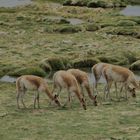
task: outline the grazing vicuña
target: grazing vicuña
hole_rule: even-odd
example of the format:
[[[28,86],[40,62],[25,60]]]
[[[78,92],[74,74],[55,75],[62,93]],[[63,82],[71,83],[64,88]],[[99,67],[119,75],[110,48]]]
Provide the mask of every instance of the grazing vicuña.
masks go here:
[[[56,88],[58,91],[56,95],[55,94],[56,99],[58,97],[60,92],[62,88],[66,88],[68,91],[68,101],[70,104],[71,98],[71,94],[74,94],[72,93],[76,94],[76,95],[78,98],[84,109],[86,110],[86,106],[85,101],[81,93],[80,92],[80,91],[76,78],[70,73],[66,71],[61,70],[57,72],[56,72],[53,77],[54,87],[53,92],[54,92]]]
[[[127,91],[130,91],[130,86],[133,86],[134,88],[138,88],[138,85],[136,80],[135,77],[134,73],[128,69],[120,66],[111,65],[107,65],[109,66],[104,67],[102,71],[102,74],[105,79],[106,79],[107,83],[107,84],[105,89],[106,89],[108,90],[108,94],[110,94],[110,87],[112,83],[113,82],[117,82],[115,83],[119,82],[123,83],[123,84],[125,88],[125,94],[127,99]],[[134,90],[131,91],[133,97],[137,97],[136,96],[135,92],[133,92]],[[104,89],[104,94],[105,92],[105,91]]]
[[[83,95],[84,96],[83,88],[85,88],[87,92],[90,99],[93,100],[95,107],[97,105],[96,96],[93,96],[91,91],[88,77],[87,73],[78,69],[70,69],[66,71],[70,72],[73,76],[74,75],[76,79],[81,86]]]
[[[31,75],[22,75],[24,76],[20,76],[16,81],[17,98],[17,107],[20,108],[19,103],[19,98],[20,98],[22,103],[24,107],[26,107],[23,101],[23,96],[24,96],[26,91],[29,90],[33,90],[38,91],[35,94],[34,105],[34,109],[36,106],[36,100],[38,103],[38,108],[40,107],[39,104],[39,93],[41,92],[45,92],[51,100],[54,100],[57,105],[60,106],[60,105],[59,101],[55,98],[53,96],[49,90],[48,87],[47,81],[44,79],[40,77]]]

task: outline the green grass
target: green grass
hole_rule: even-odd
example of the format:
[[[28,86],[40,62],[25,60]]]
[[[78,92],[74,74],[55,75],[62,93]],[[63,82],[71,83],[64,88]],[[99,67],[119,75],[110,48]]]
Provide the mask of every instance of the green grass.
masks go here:
[[[76,61],[85,61],[88,59],[107,58],[109,63],[115,63],[120,65],[124,65],[124,63],[128,62],[127,65],[130,65],[134,62],[128,61],[130,60],[129,56],[124,55],[120,52],[125,52],[132,51],[136,59],[134,60],[139,60],[139,55],[140,51],[139,46],[140,42],[139,37],[140,28],[139,27],[139,17],[127,17],[120,15],[118,9],[89,8],[84,7],[62,6],[64,7],[59,6],[56,8],[53,4],[46,1],[42,1],[41,4],[38,0],[34,1],[32,5],[14,8],[0,8],[0,31],[0,50],[1,54],[0,67],[0,76],[13,72],[23,68],[34,67],[39,67],[41,62],[45,59],[58,58],[64,56],[71,64]],[[84,21],[84,23],[80,25],[72,25],[63,21],[67,21],[67,18],[76,18],[80,19]],[[115,51],[115,58],[117,55],[117,60],[113,58],[114,54],[111,53]],[[55,17],[52,19],[49,17]],[[61,19],[57,19],[58,16]],[[99,60],[102,61],[103,59]]]
[[[116,64],[129,66],[135,61],[139,60],[140,48],[140,41],[139,37],[140,27],[140,17],[127,17],[120,15],[119,10],[115,9],[92,8],[80,7],[54,5],[44,0],[34,0],[32,5],[14,8],[0,8],[0,55],[2,59],[0,59],[0,76],[10,73],[19,74],[39,74],[44,75],[44,71],[38,67],[43,68],[46,72],[52,68],[55,69],[66,69],[70,67],[83,67],[91,66],[96,63],[101,61]],[[16,101],[15,84],[4,83],[0,82],[0,139],[3,140],[55,140],[86,140],[139,140],[140,138],[139,132],[140,130],[139,124],[140,120],[139,114],[140,102],[139,90],[136,101],[131,98],[127,101],[123,101],[117,102],[114,96],[113,97],[115,101],[109,102],[101,102],[99,97],[98,100],[98,106],[95,108],[87,97],[87,110],[84,111],[76,98],[72,103],[72,108],[59,108],[54,105],[50,106],[48,104],[48,98],[43,94],[41,94],[41,109],[33,109],[33,100],[34,96],[33,92],[29,92],[25,97],[25,101],[29,109],[16,110]],[[74,26],[69,23],[63,22],[68,18],[77,18],[86,22],[84,24]],[[48,16],[58,17],[62,17],[63,21],[49,20]],[[63,92],[61,96],[61,102],[64,102],[68,95]],[[100,85],[100,91],[102,94],[103,85]],[[75,33],[70,32],[74,30],[79,31]],[[49,84],[50,89],[53,87]],[[127,23],[127,27],[123,25]]]
[[[40,139],[45,140],[47,139],[52,140],[71,140],[71,139],[75,140],[79,139],[83,140],[87,139],[88,140],[113,140],[111,139],[119,140],[117,139],[124,140],[128,140],[126,139],[132,140],[134,139],[139,140],[140,138],[139,131],[140,133],[140,128],[139,124],[140,120],[139,114],[140,115],[139,109],[140,105],[140,101],[139,90],[137,94],[137,99],[135,100],[131,98],[127,101],[123,100],[119,102],[116,101],[115,95],[113,92],[112,95],[114,100],[109,103],[102,101],[98,98],[98,107],[93,106],[91,102],[86,95],[87,107],[87,111],[83,110],[78,101],[75,97],[72,102],[72,108],[67,107],[65,108],[59,108],[54,105],[48,106],[48,98],[42,92],[40,100],[41,109],[33,109],[33,99],[34,95],[33,92],[27,92],[25,98],[25,102],[28,108],[26,109],[20,109],[20,110],[16,108],[16,101],[15,84],[5,83],[0,82],[0,86],[1,89],[0,94],[0,123],[1,125],[0,130],[0,134],[1,140],[36,140]],[[67,97],[67,93],[63,91],[61,94],[61,101],[63,104]],[[103,86],[102,83],[99,87],[100,91],[100,97],[102,97],[102,92]],[[51,89],[52,87],[50,84],[49,88]]]

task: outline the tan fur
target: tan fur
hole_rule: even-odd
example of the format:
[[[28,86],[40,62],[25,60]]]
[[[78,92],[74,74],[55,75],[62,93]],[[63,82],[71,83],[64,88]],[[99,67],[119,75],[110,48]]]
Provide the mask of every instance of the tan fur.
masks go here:
[[[56,89],[60,91],[54,96],[57,97],[58,97],[60,92],[62,88],[66,88],[67,89],[69,94],[69,98],[68,100],[70,103],[70,97],[72,93],[75,93],[82,105],[85,110],[86,110],[86,105],[84,100],[80,92],[80,91],[76,78],[70,73],[66,71],[61,70],[57,72],[56,72],[53,77],[54,87],[53,92],[53,94]]]
[[[113,82],[122,82],[125,88],[126,97],[127,99],[127,91],[131,91],[129,90],[129,86],[132,84],[135,88],[138,88],[137,81],[136,83],[135,74],[134,76],[133,72],[126,68],[119,66],[113,65],[109,65],[105,67],[104,67],[102,71],[102,75],[103,75],[107,82],[107,86],[106,86],[108,90],[109,93],[110,91],[110,84]],[[104,92],[105,94],[105,91]]]
[[[70,69],[66,71],[70,72],[73,76],[75,76],[76,79],[81,86],[83,90],[83,88],[85,88],[87,92],[90,99],[93,100],[95,105],[97,105],[96,97],[93,96],[90,88],[88,77],[87,73],[78,69]],[[83,95],[84,97],[84,94],[82,90]]]
[[[97,84],[97,83],[99,80],[102,74],[102,71],[104,67],[111,65],[112,64],[104,63],[99,63],[95,64],[92,68],[92,72],[95,78],[95,80],[96,84]],[[96,85],[96,86],[97,86],[98,85]]]
[[[102,75],[102,71],[104,67],[111,65],[112,64],[104,63],[98,63],[94,65],[91,70],[93,75],[94,75],[95,81],[94,87],[98,94],[97,84],[100,79]]]
[[[36,99],[38,103],[38,109],[39,107],[39,92],[44,92],[48,95],[51,100],[54,100],[54,98],[50,92],[48,88],[47,81],[44,79],[40,77],[31,75],[24,75],[20,77],[16,80],[17,99],[17,107],[20,108],[19,103],[19,98],[21,98],[22,103],[25,108],[25,105],[23,101],[23,97],[26,91],[29,90],[35,90],[38,92],[35,94],[34,105],[34,109],[36,104]],[[60,107],[60,104],[58,100],[55,100],[55,101]]]

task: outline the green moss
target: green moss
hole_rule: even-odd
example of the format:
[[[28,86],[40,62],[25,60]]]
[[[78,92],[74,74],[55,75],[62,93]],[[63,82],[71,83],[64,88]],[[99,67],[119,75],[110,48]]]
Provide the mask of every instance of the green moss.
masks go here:
[[[56,57],[56,59],[63,56],[66,58],[71,58],[66,63],[58,61],[59,64],[53,64],[57,61],[55,60],[49,63],[47,61],[45,64],[40,66],[47,72],[53,67],[55,69],[67,69],[67,67],[73,67],[70,61],[74,61],[76,66],[77,67],[82,65],[87,66],[91,65],[89,60],[86,65],[83,57],[89,58],[107,55],[110,57],[108,59],[112,58],[114,60],[105,60],[109,62],[120,64],[129,63],[129,64],[133,63],[135,59],[138,60],[139,48],[139,42],[140,34],[139,21],[140,21],[139,17],[126,17],[119,14],[120,9],[108,8],[107,9],[101,8],[94,8],[94,9],[83,7],[62,6],[55,4],[47,2],[47,0],[34,0],[30,6],[24,6],[16,8],[10,12],[11,8],[7,9],[0,8],[0,31],[0,52],[2,60],[0,62],[1,75],[14,71],[24,66],[29,67],[34,66],[38,66],[38,62],[39,62],[45,58],[49,58]],[[73,18],[80,19],[88,22],[80,25],[73,26],[69,24],[66,19],[71,19]],[[133,52],[138,52],[138,54],[133,56],[133,54],[128,56],[122,53],[122,59],[120,55],[120,49],[122,52],[122,47],[124,51],[127,48]],[[104,0],[109,5],[113,3],[119,3],[119,0]],[[116,61],[113,57],[115,51],[115,58],[119,51],[119,57]],[[134,25],[132,26],[123,26],[127,24],[121,21],[129,21],[129,25]],[[83,0],[82,2],[88,3],[91,0]],[[77,1],[78,4],[78,0],[72,0],[72,4]],[[95,30],[97,32],[88,32]],[[38,1],[42,1],[42,3],[38,3]],[[112,51],[112,47],[114,47],[114,51]],[[90,23],[94,24],[88,24],[89,20]],[[121,25],[117,25],[119,20],[119,24]],[[104,61],[104,58],[101,59]]]
[[[126,3],[131,4],[140,4],[140,1],[138,0],[124,0]]]
[[[48,25],[46,26],[44,31],[46,32],[53,33],[76,33],[82,31],[82,27],[81,26],[73,25],[55,25],[57,26],[52,25]]]
[[[95,64],[100,62],[100,60],[96,58],[88,58],[86,59],[74,60],[73,63],[74,68],[78,68],[87,67],[91,67]]]
[[[71,22],[63,18],[61,20],[60,18],[59,24],[69,24]]]
[[[62,3],[66,0],[38,0],[41,1],[48,1],[53,2]]]
[[[16,11],[16,9],[14,8],[7,8],[1,7],[0,9],[0,13],[15,13]]]
[[[55,32],[66,33],[74,33],[82,31],[82,28],[80,26],[68,25],[64,25],[66,26],[62,26],[54,30]]]
[[[65,0],[63,4],[64,5],[78,6],[86,6],[89,0]]]
[[[126,51],[122,51],[122,56],[126,57],[128,59],[129,63],[130,64],[131,64],[137,60],[137,54],[134,52],[127,50],[128,51],[124,50]]]
[[[113,27],[117,26],[116,23],[102,23],[101,22],[100,27],[103,28],[110,26],[114,26]]]
[[[49,59],[45,59],[43,60],[39,63],[39,66],[46,72],[53,70],[52,69],[50,65],[47,60]]]
[[[20,68],[18,66],[9,64],[2,64],[4,65],[0,65],[0,69],[1,67],[0,72],[0,76],[8,75],[6,74],[13,71],[17,68]]]
[[[87,31],[95,31],[99,29],[100,27],[98,25],[94,24],[87,24],[89,25],[85,25],[87,26],[85,27]]]
[[[44,77],[46,76],[46,72],[45,74],[44,70],[40,69],[42,68],[36,67],[27,67],[23,68],[17,69],[16,70],[8,72],[8,75],[12,76],[16,76],[27,75],[35,75],[39,76]]]
[[[97,8],[97,7],[108,8],[121,7],[125,7],[126,5],[126,3],[121,1],[122,0],[116,0],[118,1],[112,0],[109,1],[105,0],[90,0],[87,5],[88,7],[92,7]]]
[[[71,5],[72,1],[73,0],[65,0],[63,3],[63,5]]]
[[[94,7],[95,8],[99,7],[106,8],[108,4],[104,1],[100,0],[99,1],[91,0],[93,1],[88,2],[87,6],[90,7]]]
[[[4,76],[5,74],[1,69],[0,72],[0,77]]]
[[[118,35],[131,36],[136,38],[140,38],[139,28],[136,28],[132,26],[128,27],[115,27],[110,30],[106,31],[107,34]]]
[[[54,26],[50,26],[48,25],[44,28],[44,32],[53,33],[54,31]]]
[[[117,35],[127,35],[135,37],[138,37],[138,32],[133,30],[129,30],[124,28],[125,29],[123,29],[117,31]]]
[[[130,69],[135,70],[140,70],[140,60],[137,60],[137,61],[131,64]]]
[[[113,64],[122,65],[128,65],[129,63],[127,58],[122,56],[121,54],[119,57],[119,53],[117,56],[113,55],[112,57],[112,55],[108,56],[109,55],[105,56],[106,55],[102,56],[104,55],[98,57],[98,59],[102,62]]]
[[[135,26],[137,23],[133,21],[129,20],[122,20],[118,21],[118,24],[116,25],[121,26]]]
[[[71,67],[71,64],[69,60],[65,58],[61,58],[63,57],[59,58],[55,57],[57,58],[49,58],[45,59],[40,62],[40,67],[44,69],[46,71],[55,70],[59,70],[63,69],[63,70],[68,68]]]
[[[69,24],[70,22],[66,19],[62,17],[52,16],[48,16],[48,17],[41,19],[38,20],[38,22],[42,22],[47,25],[58,24]]]
[[[64,5],[80,6],[97,7],[95,8],[100,7],[101,7],[105,8],[109,6],[108,4],[109,3],[103,0],[95,0],[97,1],[93,0],[65,0],[63,4]]]
[[[136,22],[138,24],[140,24],[140,17],[135,18],[134,16],[133,18],[129,20]]]

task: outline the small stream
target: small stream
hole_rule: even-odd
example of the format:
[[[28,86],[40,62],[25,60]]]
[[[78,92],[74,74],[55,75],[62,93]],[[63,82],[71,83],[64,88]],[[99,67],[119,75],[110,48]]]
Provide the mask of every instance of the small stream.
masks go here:
[[[0,78],[0,82],[6,82],[11,83],[15,83],[17,78],[15,77],[10,76],[6,75]],[[93,85],[91,84],[95,82],[94,78],[92,74],[89,70],[90,69],[84,69],[84,72],[85,70],[88,74],[89,80],[91,85]],[[137,80],[140,81],[140,73],[138,72],[134,72]],[[101,77],[99,81],[99,83],[106,83],[105,79],[102,77]],[[49,80],[48,78],[48,82],[50,82],[51,84],[52,80],[52,76]]]

